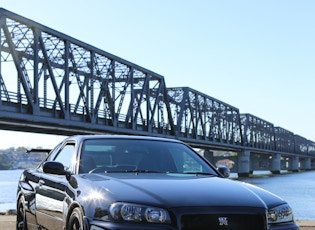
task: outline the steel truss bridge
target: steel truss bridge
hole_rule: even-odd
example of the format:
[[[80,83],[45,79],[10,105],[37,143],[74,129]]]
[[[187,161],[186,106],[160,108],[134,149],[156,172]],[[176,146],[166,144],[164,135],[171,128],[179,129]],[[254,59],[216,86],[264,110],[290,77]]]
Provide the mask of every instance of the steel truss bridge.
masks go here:
[[[106,133],[131,134],[157,136],[179,139],[193,146],[223,150],[238,151],[246,149],[259,153],[280,153],[315,158],[315,143],[283,128],[275,126],[269,122],[250,114],[241,114],[237,108],[191,88],[187,87],[167,88],[164,77],[154,72],[52,29],[4,9],[0,7],[0,124],[2,130],[10,130],[67,135],[89,133]]]

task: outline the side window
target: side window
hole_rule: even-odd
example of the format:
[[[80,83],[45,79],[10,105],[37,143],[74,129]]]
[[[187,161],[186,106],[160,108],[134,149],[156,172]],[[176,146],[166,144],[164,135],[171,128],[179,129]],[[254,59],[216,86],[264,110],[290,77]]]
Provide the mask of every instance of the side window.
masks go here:
[[[74,148],[74,144],[68,144],[64,146],[57,155],[54,160],[55,161],[59,162],[63,164],[66,170],[68,170],[70,168],[72,161]]]
[[[202,172],[203,170],[202,162],[196,160],[196,158],[192,155],[185,151],[178,149],[174,150],[171,153],[172,156],[174,160],[176,166],[178,170],[178,172],[184,173],[191,172]]]
[[[184,163],[183,166],[184,172],[201,172],[202,170],[202,165],[201,167],[200,163],[196,162],[196,160],[189,155],[185,153],[183,153],[183,159]]]

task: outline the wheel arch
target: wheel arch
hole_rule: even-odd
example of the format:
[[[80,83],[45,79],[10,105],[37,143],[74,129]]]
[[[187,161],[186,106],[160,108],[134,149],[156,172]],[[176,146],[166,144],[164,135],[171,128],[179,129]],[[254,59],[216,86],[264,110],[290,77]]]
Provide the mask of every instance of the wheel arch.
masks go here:
[[[22,196],[24,196],[22,192],[20,191],[18,191],[16,197],[16,208],[18,208],[19,203]]]
[[[83,216],[81,217],[84,219],[82,219],[84,227],[84,229],[88,229],[86,227],[88,226],[86,222],[86,218],[84,217],[85,215],[84,209],[81,204],[77,202],[73,202],[69,207],[66,218],[64,229],[67,229],[68,224],[72,213],[75,208],[79,208],[80,209]]]

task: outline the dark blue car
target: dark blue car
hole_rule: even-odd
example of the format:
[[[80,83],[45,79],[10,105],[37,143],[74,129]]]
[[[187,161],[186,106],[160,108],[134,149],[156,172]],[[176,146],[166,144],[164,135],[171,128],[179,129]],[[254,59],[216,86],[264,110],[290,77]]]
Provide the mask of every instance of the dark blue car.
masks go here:
[[[132,229],[136,230],[145,229],[193,230],[212,229],[254,230],[279,229],[294,230],[299,229],[294,220],[292,209],[286,202],[277,196],[260,188],[244,183],[224,178],[223,174],[190,147],[180,141],[158,138],[134,136],[106,135],[85,135],[69,137],[52,150],[47,157],[37,168],[24,171],[19,181],[17,195],[17,229],[84,229],[99,230]]]

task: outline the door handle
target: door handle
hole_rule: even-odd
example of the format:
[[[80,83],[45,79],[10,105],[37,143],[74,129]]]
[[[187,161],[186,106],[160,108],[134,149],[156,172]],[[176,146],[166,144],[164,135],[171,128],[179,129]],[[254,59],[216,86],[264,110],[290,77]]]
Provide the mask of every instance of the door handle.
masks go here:
[[[45,181],[41,179],[39,181],[39,185],[40,187],[44,185],[45,183]]]

